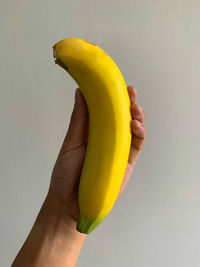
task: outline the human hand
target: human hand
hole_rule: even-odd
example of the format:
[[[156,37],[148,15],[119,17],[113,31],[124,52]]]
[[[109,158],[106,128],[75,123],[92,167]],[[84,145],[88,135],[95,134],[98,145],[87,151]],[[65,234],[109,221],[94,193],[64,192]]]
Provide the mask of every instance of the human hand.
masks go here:
[[[118,200],[121,195],[126,187],[132,173],[134,167],[141,151],[142,151],[146,137],[146,130],[144,126],[145,120],[145,113],[141,107],[137,103],[136,105],[137,99],[137,93],[136,88],[132,86],[127,87],[131,103],[131,113],[132,119],[131,123],[132,137],[131,145],[128,162],[127,165],[123,180],[121,186],[117,199]]]
[[[77,221],[79,216],[78,195],[78,187],[86,152],[89,129],[89,117],[87,105],[84,97],[79,88],[77,88],[74,108],[72,113],[68,130],[53,170],[50,185],[49,194],[53,194],[60,202],[63,208],[70,217]],[[132,119],[131,123],[132,133],[132,139],[129,157],[123,181],[118,196],[117,200],[124,190],[127,184],[139,155],[143,147],[146,135],[146,130],[144,127],[145,116],[144,112],[140,106],[136,104],[137,96],[137,90],[132,86],[128,86],[127,89],[129,94],[131,105],[131,113]]]

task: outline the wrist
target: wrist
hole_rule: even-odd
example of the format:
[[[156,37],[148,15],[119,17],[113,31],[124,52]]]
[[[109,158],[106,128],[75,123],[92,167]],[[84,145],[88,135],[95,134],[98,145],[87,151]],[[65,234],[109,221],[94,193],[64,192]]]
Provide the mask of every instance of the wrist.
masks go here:
[[[61,225],[65,226],[64,227],[72,232],[76,233],[77,235],[82,236],[81,233],[76,230],[76,228],[77,220],[73,217],[72,217],[70,212],[69,211],[71,207],[70,203],[67,205],[60,200],[56,193],[52,190],[50,189],[45,199],[41,209],[40,212],[44,215],[42,216],[38,216],[37,220],[40,220],[40,217],[44,220],[45,217],[48,218],[48,223],[53,224],[55,223],[55,221]]]
[[[41,267],[46,266],[54,266],[58,267],[63,266],[74,266],[77,260],[82,246],[87,235],[81,233],[76,230],[76,220],[69,216],[63,208],[59,200],[53,193],[54,192],[49,192],[42,206],[30,233],[12,265],[13,267],[24,266],[34,267],[39,266]]]
[[[77,231],[76,228],[77,221],[68,214],[68,210],[59,199],[53,191],[49,191],[44,202],[39,214],[35,222],[41,227],[46,229],[46,235],[47,245],[52,253],[49,256],[49,261],[52,262],[52,257],[55,258],[55,266],[75,266],[77,260],[81,249],[87,235]],[[44,256],[46,256],[46,247],[44,251]],[[59,265],[59,260],[62,263]]]

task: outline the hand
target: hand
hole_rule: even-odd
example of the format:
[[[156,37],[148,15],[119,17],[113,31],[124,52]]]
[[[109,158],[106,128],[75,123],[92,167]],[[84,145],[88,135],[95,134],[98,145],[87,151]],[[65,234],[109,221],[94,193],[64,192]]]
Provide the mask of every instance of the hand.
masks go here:
[[[132,119],[131,123],[132,131],[132,139],[129,157],[124,177],[121,186],[117,199],[119,199],[119,198],[123,192],[128,182],[131,175],[136,162],[142,149],[143,148],[146,136],[146,130],[144,126],[145,118],[145,114],[141,107],[140,106],[136,104],[137,98],[137,93],[136,88],[132,86],[128,86],[128,90],[131,103],[131,113]]]
[[[77,222],[79,214],[78,197],[78,187],[86,152],[89,129],[89,119],[87,105],[83,95],[78,87],[75,96],[75,103],[70,122],[68,131],[63,143],[53,170],[49,192],[49,194],[54,194],[59,200],[63,208],[67,213],[70,216]],[[131,104],[131,111],[132,119],[131,123],[132,129],[132,139],[129,157],[124,177],[117,200],[124,190],[127,184],[139,155],[143,147],[146,135],[146,131],[144,127],[145,116],[144,112],[140,106],[136,104],[137,96],[136,89],[132,86],[127,86]]]

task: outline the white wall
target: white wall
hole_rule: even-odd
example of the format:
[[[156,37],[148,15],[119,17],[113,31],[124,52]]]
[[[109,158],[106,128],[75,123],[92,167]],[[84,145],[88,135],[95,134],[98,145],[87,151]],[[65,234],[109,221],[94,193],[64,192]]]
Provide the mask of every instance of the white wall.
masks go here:
[[[0,100],[0,207],[0,266],[9,266],[13,260],[28,234],[37,215],[48,189],[51,172],[59,150],[67,129],[73,105],[76,84],[65,72],[55,65],[52,55],[52,45],[61,39],[69,37],[79,37],[97,44],[110,54],[119,67],[128,85],[135,85],[138,92],[138,104],[142,106],[146,114],[147,140],[128,186],[118,203],[100,226],[88,236],[80,255],[77,266],[86,267],[109,267],[113,266],[140,267],[200,267],[200,169],[199,165],[200,157],[200,109],[199,105],[200,93],[200,2],[193,0],[180,0],[157,1],[135,0],[111,1],[73,0],[69,1],[37,0],[0,0],[0,79],[1,83]]]

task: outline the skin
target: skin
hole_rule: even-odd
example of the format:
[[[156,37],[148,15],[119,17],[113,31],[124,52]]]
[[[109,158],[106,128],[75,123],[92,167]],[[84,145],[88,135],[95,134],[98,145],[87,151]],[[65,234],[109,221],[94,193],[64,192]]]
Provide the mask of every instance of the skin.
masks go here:
[[[43,267],[51,267],[75,266],[82,246],[87,235],[77,231],[76,226],[79,214],[78,199],[78,187],[85,156],[89,131],[89,124],[87,104],[79,88],[77,88],[75,96],[75,103],[67,133],[57,158],[52,174],[49,190],[31,231],[14,261],[11,267],[34,267],[38,266]],[[141,107],[136,103],[137,99],[137,92],[135,86],[127,86],[130,99],[130,110],[132,118],[131,124],[132,134],[132,139],[129,157],[124,177],[117,200],[118,201],[126,186],[129,180],[137,160],[142,150],[146,136],[146,130],[144,126],[145,118],[145,114]]]

